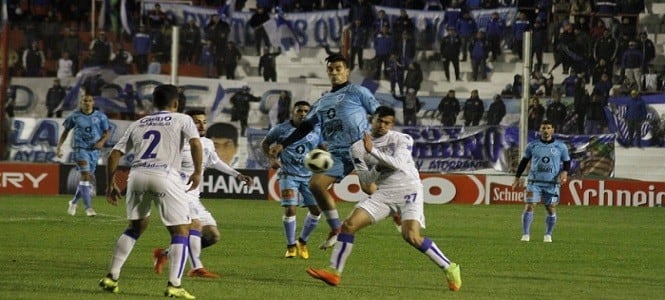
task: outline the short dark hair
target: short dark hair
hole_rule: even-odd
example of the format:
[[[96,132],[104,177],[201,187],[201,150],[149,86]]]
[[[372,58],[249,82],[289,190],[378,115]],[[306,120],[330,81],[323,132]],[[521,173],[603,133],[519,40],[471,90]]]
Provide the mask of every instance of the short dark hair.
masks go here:
[[[334,54],[329,55],[326,59],[327,64],[329,64],[340,61],[343,62],[346,67],[349,67],[349,64],[347,59],[341,54],[337,53],[332,53]]]
[[[175,85],[167,84],[163,84],[156,87],[153,91],[153,105],[159,109],[164,109],[170,105],[179,98],[178,93],[177,87]]]
[[[196,109],[192,109],[187,111],[186,114],[190,116],[200,115],[204,115],[206,114],[205,111]]]
[[[540,125],[550,125],[554,126],[553,122],[550,120],[546,119],[542,121]]]
[[[395,111],[392,107],[386,106],[380,106],[375,110],[374,115],[376,117],[380,117],[378,118],[389,116],[395,116]]]
[[[308,102],[303,100],[299,101],[297,101],[294,105],[294,107],[304,105],[312,107],[310,106],[312,105]]]
[[[212,138],[226,138],[231,139],[236,147],[238,144],[238,129],[234,125],[227,123],[215,123],[207,129],[206,133],[207,137]]]

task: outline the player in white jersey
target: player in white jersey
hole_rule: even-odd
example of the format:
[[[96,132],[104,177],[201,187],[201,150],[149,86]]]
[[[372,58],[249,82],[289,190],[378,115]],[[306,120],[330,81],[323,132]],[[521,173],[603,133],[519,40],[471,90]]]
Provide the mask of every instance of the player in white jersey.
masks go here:
[[[376,183],[377,190],[366,199],[357,204],[353,211],[344,221],[331,255],[329,268],[320,269],[308,268],[307,273],[311,276],[333,286],[338,286],[345,263],[352,251],[356,232],[391,215],[395,212],[400,214],[402,222],[402,236],[404,240],[430,258],[437,266],[443,270],[450,290],[458,291],[462,285],[459,265],[450,261],[431,239],[421,236],[420,229],[425,227],[425,220],[423,212],[423,186],[411,154],[414,141],[409,135],[390,130],[394,125],[395,110],[386,106],[379,106],[371,118],[371,133],[365,133],[364,138],[353,144],[350,150],[356,172],[361,184]]]
[[[197,189],[201,181],[202,167],[202,148],[196,126],[190,117],[184,114],[176,113],[178,105],[178,89],[172,85],[160,85],[153,90],[153,105],[160,111],[144,117],[131,124],[109,155],[107,165],[107,201],[115,206],[120,198],[120,191],[113,179],[120,159],[126,153],[134,156],[127,185],[126,202],[126,209],[129,226],[117,240],[108,273],[99,283],[103,290],[115,293],[119,292],[118,281],[121,269],[138,239],[148,226],[152,203],[156,204],[162,220],[171,235],[169,275],[165,296],[189,299],[196,299],[181,286],[181,279],[187,255],[189,229],[191,221],[188,199],[186,192]],[[185,142],[190,144],[194,170],[187,183],[192,185],[188,188],[184,181],[180,179],[183,146]]]
[[[218,278],[220,276],[209,271],[204,267],[200,257],[202,249],[211,246],[220,240],[220,235],[216,221],[209,211],[205,208],[200,200],[200,189],[195,189],[187,193],[192,221],[189,232],[189,247],[191,268],[187,275],[191,277]],[[186,113],[192,118],[201,137],[200,138],[203,150],[202,169],[211,168],[234,177],[248,185],[252,185],[252,178],[242,174],[225,163],[218,156],[213,141],[205,136],[207,127],[207,117],[204,111],[200,110],[191,110]],[[189,177],[195,170],[190,148],[186,143],[182,153],[182,167],[180,173],[183,180]],[[168,259],[168,249],[157,248],[153,250],[153,257],[155,261],[154,269],[156,273],[161,274],[162,270]]]

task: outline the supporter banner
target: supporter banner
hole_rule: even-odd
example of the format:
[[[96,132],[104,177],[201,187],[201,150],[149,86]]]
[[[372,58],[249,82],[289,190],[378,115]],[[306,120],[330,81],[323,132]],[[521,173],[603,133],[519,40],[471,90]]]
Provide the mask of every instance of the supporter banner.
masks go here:
[[[52,164],[15,163],[0,162],[0,195],[55,195],[59,194],[59,181],[60,177],[58,171],[58,164]]]
[[[572,179],[560,187],[560,205],[606,206],[635,206],[650,207],[661,206],[665,197],[665,182],[655,182],[628,180],[602,179]],[[512,189],[513,176],[487,176],[485,184],[485,204],[522,204],[525,198],[524,188]]]
[[[421,177],[424,187],[424,202],[430,204],[445,204],[449,203],[466,204],[482,204],[485,198],[484,191],[484,175],[469,175],[435,174],[421,173]],[[350,174],[339,183],[334,184],[330,189],[330,191],[336,201],[340,201],[357,202],[366,199],[367,195],[361,190],[358,178],[356,174]],[[277,172],[273,169],[268,170],[270,192],[268,194],[268,200],[279,201],[281,193],[280,194]]]
[[[62,148],[63,158],[58,158],[56,154],[56,149],[60,136],[64,130],[63,119],[46,118],[42,119],[34,118],[14,118],[12,121],[12,127],[10,137],[8,142],[9,146],[9,161],[45,163],[69,163],[73,164],[76,162],[72,159],[71,142],[71,138],[74,133],[70,133]],[[110,120],[111,132],[111,136],[107,141],[101,151],[100,159],[98,163],[103,164],[107,155],[120,138],[130,123],[130,121]],[[127,154],[121,161],[121,165],[126,165],[134,158]]]
[[[665,98],[663,94],[657,94],[653,95],[643,95],[641,96],[647,105],[647,120],[642,125],[640,132],[643,146],[655,146],[660,147],[665,146],[665,125],[661,117],[665,112]],[[610,105],[607,110],[608,120],[608,125],[611,131],[617,133],[617,142],[626,147],[628,143],[627,132],[628,134],[627,125],[624,118],[627,104],[632,101],[630,97],[611,97],[609,100]]]
[[[465,127],[420,126],[422,127],[394,127],[395,130],[408,134],[415,140],[412,152],[416,165],[420,172],[448,173],[493,168],[498,171],[515,172],[521,156],[518,152],[519,134],[517,127],[491,126]],[[580,135],[556,135],[557,139],[564,141],[569,147],[570,154],[573,160],[571,164],[571,176],[613,176],[614,170],[614,134],[609,134],[592,136]],[[258,130],[252,129],[247,132],[248,146],[247,168],[269,168],[268,161],[260,147],[261,140],[267,135],[267,130]],[[537,137],[533,131],[529,137],[529,142]]]
[[[336,10],[320,11],[304,13],[284,13],[283,18],[292,28],[296,39],[301,46],[315,47],[325,43],[340,42],[342,28],[351,22],[348,18],[349,9]],[[161,10],[177,20],[178,24],[185,24],[191,19],[195,20],[200,29],[204,29],[212,15],[218,14],[218,10],[188,5],[160,2]],[[438,39],[445,34],[444,11],[407,10],[407,13],[420,31],[428,29],[435,32]],[[253,37],[253,30],[248,23],[252,13],[248,12],[234,12],[230,17],[224,16],[231,27],[230,39],[242,45],[246,44],[247,40]],[[517,11],[516,7],[508,7],[488,10],[475,10],[471,12],[478,24],[479,28],[484,28],[493,13],[497,11],[509,27],[515,18]],[[400,15],[400,9],[381,6],[374,6],[375,11],[384,10],[393,23]],[[133,26],[126,17],[122,19],[123,26],[127,32],[133,32]],[[154,3],[144,3],[144,15],[153,7]]]

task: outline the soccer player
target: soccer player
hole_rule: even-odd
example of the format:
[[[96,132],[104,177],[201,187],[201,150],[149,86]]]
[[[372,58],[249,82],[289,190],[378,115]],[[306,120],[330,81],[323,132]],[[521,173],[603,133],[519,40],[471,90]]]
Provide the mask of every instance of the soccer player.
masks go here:
[[[56,150],[57,157],[63,157],[62,146],[70,133],[73,129],[72,157],[75,162],[80,173],[80,181],[74,196],[68,203],[68,214],[75,216],[78,202],[82,197],[84,202],[86,215],[92,217],[96,215],[91,202],[91,184],[98,161],[100,157],[100,152],[110,135],[110,126],[107,116],[102,112],[94,108],[94,98],[90,95],[84,95],[79,102],[80,110],[73,112],[67,116],[63,124],[64,130],[61,135]]]
[[[192,219],[189,232],[189,255],[191,266],[188,276],[192,277],[219,278],[219,275],[209,271],[204,267],[200,257],[202,249],[211,246],[219,241],[220,235],[216,221],[209,211],[205,208],[200,200],[200,189],[195,189],[186,193],[189,200],[190,215]],[[204,111],[200,110],[190,110],[186,114],[190,116],[193,120],[199,133],[203,154],[202,169],[208,168],[212,168],[234,177],[248,185],[252,185],[252,178],[239,172],[228,165],[219,158],[212,140],[205,137],[207,126],[207,117]],[[188,179],[195,169],[191,153],[191,147],[185,143],[182,155],[182,165],[180,173],[182,179]],[[153,257],[155,261],[154,269],[157,274],[161,274],[164,266],[168,260],[168,249],[157,248],[153,250]]]
[[[316,127],[320,128],[323,140],[328,146],[328,151],[332,154],[334,161],[333,167],[324,173],[313,174],[310,180],[310,188],[331,229],[327,239],[321,244],[320,249],[326,249],[332,247],[340,230],[341,222],[334,200],[328,189],[333,183],[338,182],[353,170],[353,165],[349,152],[349,147],[355,142],[362,139],[363,133],[369,129],[368,115],[373,114],[375,109],[380,105],[369,90],[363,87],[349,82],[350,69],[346,58],[339,54],[333,54],[327,57],[327,73],[332,85],[332,90],[321,97],[312,107],[311,111],[295,131],[283,140],[270,148],[270,156],[274,158],[286,147],[303,138]],[[361,186],[366,193],[372,193],[371,187]]]
[[[196,299],[181,286],[181,279],[188,251],[188,239],[191,220],[188,197],[186,192],[197,189],[201,181],[202,167],[202,148],[196,126],[189,116],[176,112],[178,108],[178,90],[174,85],[160,85],[153,90],[153,105],[160,111],[144,117],[131,124],[113,149],[108,158],[107,169],[107,201],[114,206],[120,198],[120,192],[113,179],[120,159],[124,153],[134,155],[128,180],[126,197],[126,209],[129,226],[119,237],[115,246],[108,274],[100,280],[99,285],[103,290],[115,293],[119,292],[118,281],[121,269],[138,239],[148,226],[152,202],[156,204],[163,223],[171,235],[169,275],[165,296],[189,299]],[[190,145],[194,171],[191,174],[187,183],[192,185],[188,188],[180,177],[183,146],[186,142]]]
[[[559,183],[566,183],[571,160],[567,146],[563,142],[555,140],[553,136],[554,130],[553,122],[545,120],[540,123],[540,139],[528,143],[523,157],[518,167],[515,179],[512,186],[516,188],[524,186],[520,178],[528,163],[531,162],[526,189],[525,207],[522,216],[522,225],[523,233],[521,241],[530,242],[530,229],[533,218],[534,205],[542,201],[547,212],[545,220],[546,228],[543,242],[552,242],[552,232],[556,223],[556,205],[559,201]]]
[[[280,153],[279,160],[271,158],[270,163],[273,168],[279,168],[279,182],[281,194],[281,204],[284,208],[284,214],[282,218],[287,245],[286,258],[292,258],[298,255],[304,259],[309,259],[309,252],[306,245],[310,234],[316,227],[320,218],[320,212],[313,195],[309,188],[309,182],[312,172],[304,167],[303,160],[307,153],[321,144],[320,132],[315,129],[304,138],[288,146]],[[262,142],[261,146],[264,153],[268,156],[271,143],[279,142],[293,132],[302,122],[311,109],[310,104],[305,101],[298,101],[293,108],[291,119],[281,123],[272,128]],[[296,241],[296,206],[299,202],[299,193],[302,197],[302,204],[310,210],[304,222],[300,237]]]
[[[395,118],[395,110],[389,107],[380,106],[372,117],[371,126],[371,133],[365,133],[363,139],[353,144],[350,151],[360,182],[365,184],[376,183],[377,190],[366,199],[358,203],[352,212],[344,221],[331,255],[329,268],[320,269],[308,268],[307,273],[311,276],[333,286],[338,286],[344,266],[354,247],[355,234],[360,230],[390,216],[395,212],[400,213],[402,224],[402,236],[405,241],[431,259],[444,273],[450,290],[458,291],[462,284],[459,265],[450,261],[431,239],[420,236],[420,227],[425,228],[425,219],[423,211],[424,192],[422,183],[411,154],[413,139],[408,135],[392,130]]]

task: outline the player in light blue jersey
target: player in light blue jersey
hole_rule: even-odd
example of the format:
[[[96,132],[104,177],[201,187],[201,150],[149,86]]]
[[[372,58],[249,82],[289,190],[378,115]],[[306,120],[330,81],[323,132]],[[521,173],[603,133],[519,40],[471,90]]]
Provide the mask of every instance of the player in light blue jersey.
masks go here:
[[[334,159],[334,164],[332,168],[324,173],[315,173],[310,180],[310,188],[324,214],[331,229],[328,239],[319,247],[325,249],[332,247],[340,230],[341,222],[334,200],[328,189],[333,183],[338,182],[353,170],[353,165],[349,151],[351,145],[362,138],[364,132],[370,128],[368,118],[379,105],[377,101],[370,91],[364,87],[348,82],[350,70],[347,60],[341,55],[333,54],[327,58],[327,72],[332,85],[332,90],[324,95],[315,103],[304,121],[300,124],[296,130],[283,140],[270,148],[269,155],[274,158],[286,147],[303,138],[315,128],[320,128],[323,139]],[[372,192],[371,187],[362,185],[363,190],[368,193]]]
[[[320,145],[322,141],[318,129],[315,129],[302,139],[284,148],[279,156],[279,160],[271,158],[270,163],[273,168],[279,168],[279,182],[281,194],[281,204],[284,208],[283,223],[287,245],[286,258],[292,258],[298,255],[304,259],[309,259],[309,252],[306,245],[310,234],[316,227],[320,218],[320,210],[312,193],[309,188],[309,181],[312,174],[302,163],[308,152]],[[305,101],[298,101],[293,108],[291,119],[279,124],[272,128],[262,142],[261,146],[265,154],[269,154],[270,145],[281,142],[286,137],[290,135],[302,122],[310,110],[310,104]],[[299,194],[302,200],[302,205],[308,208],[309,212],[304,222],[300,236],[296,241],[296,207],[299,202]]]
[[[102,112],[94,108],[94,98],[90,95],[86,95],[80,101],[80,110],[72,112],[64,121],[64,130],[60,136],[56,151],[58,157],[63,157],[62,147],[70,132],[73,131],[71,146],[72,148],[72,157],[77,164],[77,168],[80,173],[80,181],[74,196],[72,200],[68,202],[68,213],[73,216],[76,213],[77,203],[83,197],[86,215],[91,217],[96,215],[91,202],[91,182],[100,156],[100,152],[110,135],[110,126],[107,116]]]
[[[521,240],[528,242],[530,239],[530,229],[533,218],[533,211],[535,204],[542,201],[547,211],[547,215],[545,220],[546,228],[544,238],[544,242],[552,242],[552,232],[556,223],[556,210],[555,208],[559,201],[559,184],[567,182],[568,172],[570,168],[570,158],[567,146],[563,142],[553,139],[554,128],[553,123],[548,120],[543,120],[540,126],[540,139],[530,142],[527,146],[523,157],[518,167],[515,179],[513,183],[513,188],[521,187],[523,184],[520,177],[530,161],[530,166],[526,190],[525,207],[522,217],[522,222],[523,234]]]

